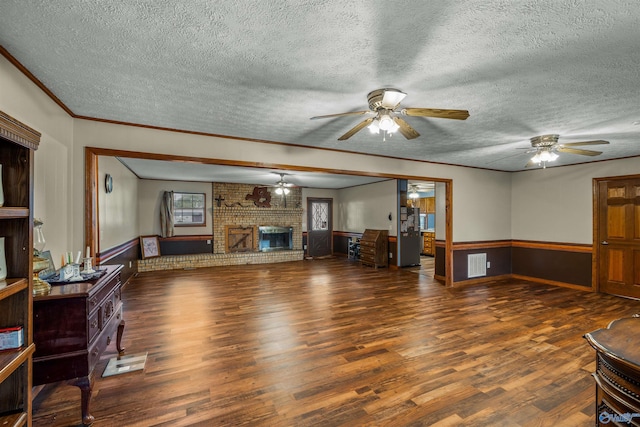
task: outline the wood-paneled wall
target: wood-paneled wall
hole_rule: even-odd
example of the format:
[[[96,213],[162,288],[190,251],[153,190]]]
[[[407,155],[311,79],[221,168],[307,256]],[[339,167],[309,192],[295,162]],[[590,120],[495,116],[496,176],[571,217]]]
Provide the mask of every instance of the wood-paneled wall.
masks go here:
[[[502,279],[515,278],[585,290],[592,290],[592,252],[591,245],[511,240],[453,243],[453,286],[460,286]],[[125,266],[122,275],[125,282],[137,271],[136,264],[141,255],[137,238],[97,255],[98,264],[121,264]],[[182,236],[164,239],[160,239],[162,255],[174,255],[204,253],[211,253],[211,244],[207,243],[211,236]],[[467,273],[467,255],[475,253],[486,253],[491,266],[487,271],[487,275],[469,279]],[[361,233],[335,231],[333,235],[334,255],[347,257],[349,239],[361,237]],[[435,278],[444,281],[446,276],[445,247],[444,241],[440,240],[436,242],[435,271]],[[389,236],[390,268],[396,268],[397,250],[397,240],[395,236]],[[303,245],[306,244],[306,233],[303,233]]]
[[[121,272],[121,278],[123,283],[127,283],[133,275],[137,274],[137,260],[140,259],[140,250],[139,239],[135,238],[100,253],[96,254],[95,261],[96,265],[111,265],[120,264],[124,266],[123,270]]]
[[[212,241],[213,237],[210,235],[192,235],[188,236],[176,236],[165,238],[160,238],[159,241],[161,255],[185,255],[190,254],[213,253],[213,248]]]
[[[455,286],[485,282],[499,279],[516,278],[557,285],[591,290],[592,286],[591,260],[592,258],[591,245],[513,240],[502,240],[499,241],[453,243],[453,282]],[[486,276],[469,279],[467,272],[467,255],[486,252],[489,265]],[[445,250],[445,241],[437,240],[435,246],[435,277],[443,281],[446,275]],[[347,256],[349,239],[358,233],[334,232],[334,254]],[[392,255],[389,264],[394,269],[397,252],[397,241],[395,236],[389,236],[389,251]]]

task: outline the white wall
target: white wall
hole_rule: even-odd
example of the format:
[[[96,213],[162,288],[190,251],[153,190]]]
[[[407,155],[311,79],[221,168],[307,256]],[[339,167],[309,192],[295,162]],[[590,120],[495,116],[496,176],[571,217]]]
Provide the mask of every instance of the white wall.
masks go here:
[[[397,180],[392,179],[376,183],[358,186],[340,190],[337,206],[334,200],[334,207],[336,214],[334,224],[338,224],[340,228],[333,227],[337,230],[348,232],[357,232],[361,233],[366,229],[387,229],[390,236],[397,236],[397,208],[398,204],[397,193]],[[390,212],[393,216],[391,221],[388,217]]]
[[[512,239],[589,244],[593,243],[593,192],[592,179],[635,174],[640,176],[640,158],[619,159],[581,165],[541,169],[516,173],[512,176]]]
[[[160,218],[160,205],[162,197],[164,191],[171,191],[195,193],[204,193],[206,200],[206,225],[195,227],[175,227],[174,232],[175,236],[186,235],[198,235],[213,234],[212,199],[212,183],[151,180],[143,179],[139,181],[138,206],[139,206],[138,219],[140,226],[140,235],[161,235]]]
[[[84,146],[184,156],[189,156],[277,165],[279,169],[287,169],[290,165],[323,169],[330,165],[332,169],[414,176],[419,180],[423,178],[445,178],[454,180],[453,194],[454,202],[454,241],[473,241],[509,238],[511,230],[510,219],[510,173],[467,168],[347,153],[336,154],[328,150],[317,150],[284,145],[235,140],[231,143],[223,138],[186,134],[84,120],[75,120],[75,136],[78,146],[74,148],[81,153]],[[73,217],[82,218],[82,207],[76,207]],[[482,215],[480,221],[487,221],[478,227],[479,211]]]
[[[491,174],[483,174],[470,172],[466,174],[459,174],[458,178],[453,180],[453,242],[511,239],[511,182],[509,173]]]
[[[77,179],[84,185],[83,174],[74,174],[72,168],[74,164],[73,151],[73,119],[3,57],[0,55],[0,110],[31,127],[42,134],[39,148],[35,153],[34,170],[34,217],[44,220],[43,231],[46,241],[45,250],[51,251],[53,260],[60,260],[63,253],[69,251],[76,252],[83,249],[83,239],[73,239],[73,232],[83,235],[83,217],[78,223],[72,216],[72,206],[83,205],[84,190],[75,194],[71,192],[72,180]]]
[[[98,156],[98,212],[99,238],[98,253],[136,238],[141,235],[139,231],[138,210],[138,178],[132,172],[116,159],[110,156]],[[111,174],[113,181],[113,191],[107,195],[105,188],[105,174]]]

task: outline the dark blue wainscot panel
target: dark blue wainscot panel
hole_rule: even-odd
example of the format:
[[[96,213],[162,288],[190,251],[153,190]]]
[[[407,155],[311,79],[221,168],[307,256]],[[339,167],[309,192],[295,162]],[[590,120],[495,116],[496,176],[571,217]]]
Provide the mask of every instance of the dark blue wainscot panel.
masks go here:
[[[168,238],[159,238],[161,256],[162,255],[183,255],[192,254],[213,253],[212,236],[208,235],[198,235],[196,236],[176,236]]]

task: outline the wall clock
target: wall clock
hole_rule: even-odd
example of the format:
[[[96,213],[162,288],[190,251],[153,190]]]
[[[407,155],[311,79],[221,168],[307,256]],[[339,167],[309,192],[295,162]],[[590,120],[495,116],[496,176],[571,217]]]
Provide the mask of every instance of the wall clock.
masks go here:
[[[113,179],[111,175],[110,174],[106,174],[105,179],[105,190],[107,194],[112,192],[113,190]]]

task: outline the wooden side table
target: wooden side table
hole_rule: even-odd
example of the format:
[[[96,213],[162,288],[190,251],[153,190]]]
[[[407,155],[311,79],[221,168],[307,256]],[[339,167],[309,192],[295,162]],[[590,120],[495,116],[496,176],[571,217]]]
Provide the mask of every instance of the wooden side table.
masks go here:
[[[613,321],[605,328],[585,334],[585,338],[596,351],[596,371],[592,374],[596,383],[596,426],[629,425],[640,426],[640,316],[636,315],[629,318],[624,318]]]

